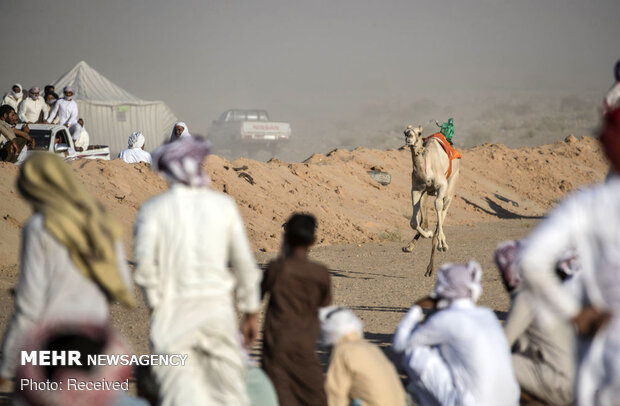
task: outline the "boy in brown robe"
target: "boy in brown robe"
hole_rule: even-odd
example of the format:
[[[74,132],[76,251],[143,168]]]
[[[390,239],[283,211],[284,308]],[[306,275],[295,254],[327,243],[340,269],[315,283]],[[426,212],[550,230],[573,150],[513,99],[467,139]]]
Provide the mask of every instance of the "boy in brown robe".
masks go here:
[[[293,214],[286,223],[282,256],[269,264],[261,285],[262,294],[269,292],[270,297],[266,312],[264,327],[264,344],[262,356],[263,368],[273,382],[281,405],[291,406],[300,405],[312,405],[323,406],[327,404],[324,390],[323,373],[315,348],[320,332],[318,313],[319,308],[329,305],[331,299],[330,278],[327,268],[308,259],[308,253],[315,240],[316,219],[312,215],[300,214]]]

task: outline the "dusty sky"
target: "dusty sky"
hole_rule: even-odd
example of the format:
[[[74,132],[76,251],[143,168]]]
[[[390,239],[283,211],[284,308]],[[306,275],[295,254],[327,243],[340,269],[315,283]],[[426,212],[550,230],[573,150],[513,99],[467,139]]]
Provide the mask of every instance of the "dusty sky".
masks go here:
[[[527,91],[603,92],[611,85],[613,64],[620,55],[620,0],[395,0],[391,1],[335,0],[302,1],[106,0],[0,0],[0,32],[4,38],[0,88],[8,90],[13,82],[42,86],[55,80],[82,60],[133,94],[148,100],[164,100],[195,133],[203,133],[210,122],[226,109],[234,107],[266,108],[273,118],[307,124],[328,119],[352,117],[366,106],[393,100],[408,102],[424,97]]]

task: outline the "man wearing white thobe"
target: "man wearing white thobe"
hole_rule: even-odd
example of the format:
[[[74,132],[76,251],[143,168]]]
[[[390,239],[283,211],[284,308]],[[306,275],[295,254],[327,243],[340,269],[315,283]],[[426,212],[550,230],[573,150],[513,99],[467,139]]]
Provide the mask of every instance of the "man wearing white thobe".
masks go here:
[[[16,83],[12,86],[12,90],[6,94],[2,100],[2,105],[10,105],[16,112],[19,105],[23,98],[23,93],[21,85]]]
[[[514,406],[519,402],[519,387],[515,379],[510,358],[510,351],[499,321],[490,309],[475,306],[475,302],[481,292],[480,280],[481,268],[474,260],[467,265],[444,264],[439,270],[437,283],[431,298],[420,301],[432,300],[440,310],[422,321],[423,315],[421,307],[417,304],[413,306],[399,325],[393,338],[393,349],[398,353],[403,353],[403,362],[410,379],[408,390],[420,401],[421,405]]]
[[[13,377],[24,341],[30,331],[43,325],[57,323],[83,323],[105,324],[108,317],[108,303],[126,292],[128,298],[133,294],[131,279],[120,239],[115,237],[121,233],[120,227],[84,189],[71,168],[60,158],[52,154],[34,154],[25,161],[21,168],[17,183],[20,192],[26,201],[32,205],[34,212],[23,228],[19,281],[16,289],[14,313],[4,337],[0,375],[3,379]],[[112,282],[117,283],[112,291],[108,289]],[[98,271],[106,266],[105,273]],[[99,250],[96,255],[91,252],[95,249]],[[97,268],[91,266],[96,261]],[[85,241],[92,243],[79,243]]]
[[[620,396],[620,209],[620,179],[615,177],[604,184],[580,191],[566,199],[533,233],[528,239],[530,243],[520,259],[524,281],[539,301],[546,305],[563,320],[576,319],[589,302],[594,309],[612,314],[611,320],[593,336],[581,341],[590,349],[587,356],[579,361],[577,389],[577,400],[579,405],[613,405]],[[555,258],[567,247],[573,245],[582,259],[583,268],[580,280],[581,289],[585,294],[585,300],[580,300],[562,288],[554,273]],[[594,343],[601,344],[593,351]]]
[[[49,108],[44,99],[39,95],[40,91],[39,87],[34,87],[29,90],[29,97],[23,99],[19,105],[17,112],[20,122],[25,123],[38,123],[41,116],[41,112],[43,115],[42,119],[46,120],[49,112]]]
[[[521,387],[523,400],[529,400],[531,396],[551,405],[572,405],[574,398],[573,391],[576,367],[575,356],[576,349],[575,345],[576,337],[574,329],[571,324],[552,315],[539,317],[541,310],[529,289],[523,289],[516,259],[524,244],[522,241],[506,241],[499,245],[495,253],[495,261],[500,271],[503,283],[511,297],[511,306],[504,324],[504,330],[512,351],[512,361],[517,381]],[[557,270],[558,278],[565,280],[563,287],[573,292],[573,287],[578,284],[580,264],[577,257],[571,249],[558,261]]]
[[[544,304],[560,318],[572,321],[582,337],[578,363],[576,395],[578,405],[616,405],[620,396],[620,179],[615,175],[605,183],[579,191],[566,199],[536,229],[528,239],[529,243],[521,256],[520,263],[524,283],[533,293],[540,304]],[[582,295],[575,296],[564,290],[554,274],[555,259],[562,251],[573,246],[581,259],[580,284]],[[606,114],[600,140],[606,155],[609,159],[616,174],[620,171],[620,108]]]
[[[151,154],[144,150],[145,138],[142,132],[135,132],[130,135],[128,142],[128,149],[123,150],[119,153],[118,157],[127,163],[134,163],[145,162],[151,164],[152,160]]]
[[[189,137],[160,147],[153,155],[154,169],[164,174],[172,184],[169,190],[143,204],[137,216],[135,241],[136,281],[143,288],[152,312],[150,337],[154,353],[184,353],[189,355],[185,367],[153,367],[160,384],[161,405],[249,405],[245,381],[245,369],[240,349],[235,303],[244,317],[241,330],[248,345],[257,333],[256,314],[259,310],[261,273],[254,261],[241,217],[232,198],[209,188],[201,165],[209,149],[209,142]]]
[[[48,116],[47,123],[52,123],[58,115],[58,124],[68,127],[78,122],[78,106],[76,102],[73,98],[74,92],[72,87],[67,86],[63,89],[65,96],[64,98],[57,100]]]

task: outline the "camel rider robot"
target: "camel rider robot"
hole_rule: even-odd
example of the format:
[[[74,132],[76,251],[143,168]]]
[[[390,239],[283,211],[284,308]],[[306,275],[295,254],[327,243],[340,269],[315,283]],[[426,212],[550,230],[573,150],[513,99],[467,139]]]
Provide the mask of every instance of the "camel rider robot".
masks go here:
[[[453,146],[453,142],[452,139],[454,135],[454,122],[453,118],[449,118],[449,120],[440,125],[437,121],[436,123],[440,128],[440,133],[442,133],[448,142]]]

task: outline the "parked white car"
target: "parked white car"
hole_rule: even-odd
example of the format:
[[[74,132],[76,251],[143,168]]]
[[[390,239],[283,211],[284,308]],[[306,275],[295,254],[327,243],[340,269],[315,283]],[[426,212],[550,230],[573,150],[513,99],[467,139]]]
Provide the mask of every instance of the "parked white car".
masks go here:
[[[87,150],[81,151],[76,151],[73,141],[68,129],[64,126],[49,124],[28,124],[30,130],[29,135],[35,140],[35,144],[34,148],[28,148],[27,154],[38,152],[47,152],[54,153],[68,160],[79,159],[97,159],[110,160],[110,150],[108,146],[102,145],[90,145]],[[18,125],[17,128],[20,128],[24,125]]]

